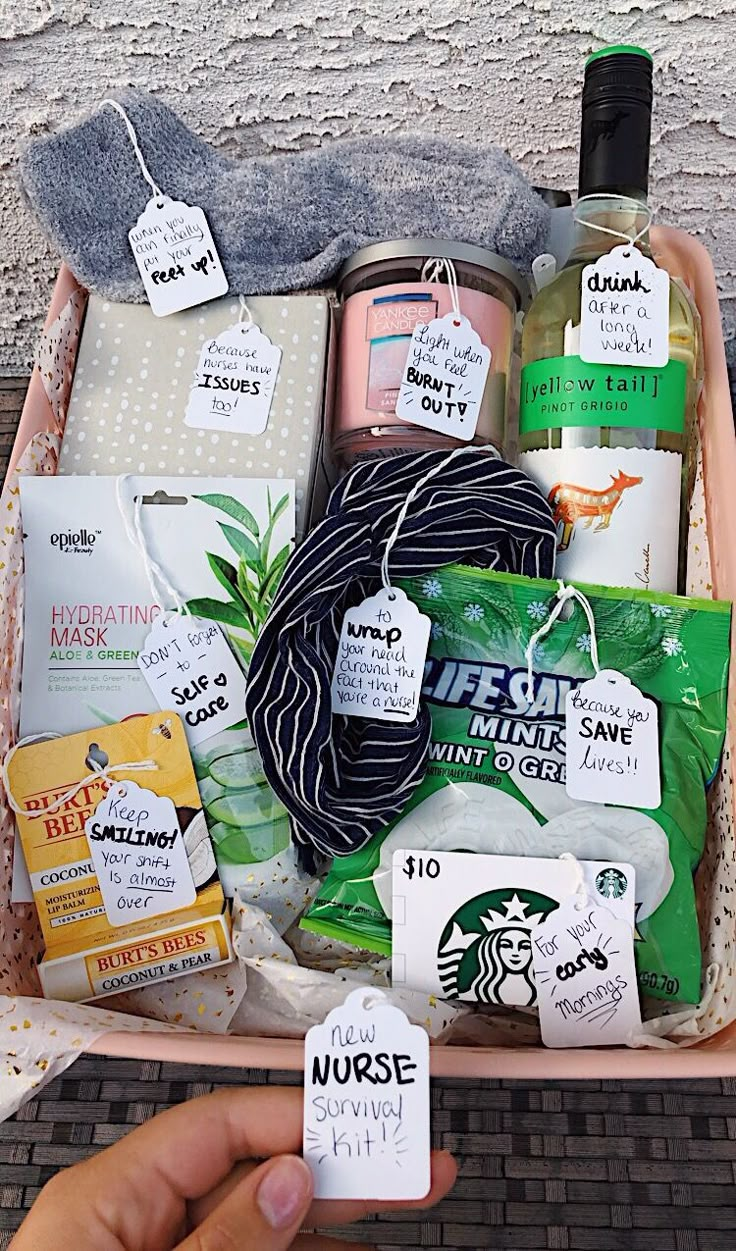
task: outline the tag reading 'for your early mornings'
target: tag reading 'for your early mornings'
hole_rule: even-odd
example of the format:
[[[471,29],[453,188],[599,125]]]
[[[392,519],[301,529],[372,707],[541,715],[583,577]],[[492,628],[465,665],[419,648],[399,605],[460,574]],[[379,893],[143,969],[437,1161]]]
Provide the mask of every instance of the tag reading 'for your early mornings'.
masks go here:
[[[663,368],[669,361],[669,274],[634,247],[625,245],[614,249],[583,269],[581,288],[580,356],[583,362]]]
[[[228,283],[204,213],[201,208],[161,196],[150,199],[128,237],[152,311],[159,318],[223,296],[228,291]]]
[[[282,353],[281,348],[275,344],[254,324],[242,322],[228,328],[203,344],[189,397],[184,421],[187,426],[199,429],[210,429],[259,436],[266,430]]]
[[[613,670],[601,670],[595,677],[568,693],[566,699],[566,791],[571,798],[590,802],[645,809],[657,809],[661,802],[660,761],[657,706],[654,701],[644,696],[626,676]]]
[[[157,795],[127,780],[112,785],[98,806],[85,823],[85,831],[108,920],[112,926],[121,926],[140,919],[153,917],[192,905],[197,897],[186,849],[175,806],[170,797]]]
[[[217,623],[182,614],[168,619],[157,618],[138,656],[138,666],[161,709],[174,708],[181,716],[190,748],[241,722],[245,715],[245,675]]]
[[[532,933],[532,949],[542,1040],[548,1047],[575,1047],[623,1044],[641,1029],[641,1016],[634,956],[634,934],[632,926],[603,907],[577,894],[569,895]],[[633,879],[633,872],[627,864],[625,873]]]
[[[343,621],[332,680],[332,711],[343,715],[398,722],[410,722],[417,716],[431,623],[400,590],[391,586],[346,611]]]
[[[431,322],[415,324],[409,349],[396,408],[397,416],[411,423],[463,441],[471,440],[475,435],[480,407],[491,360],[491,351],[482,342],[466,316],[452,312]]]
[[[305,1040],[304,1111],[303,1154],[313,1173],[315,1198],[324,1199],[407,1200],[425,1198],[430,1188],[429,1039],[423,1028],[410,1024],[403,1012],[389,1004],[380,990],[361,988],[350,993],[342,1005],[330,1012],[323,1024],[310,1028]]]

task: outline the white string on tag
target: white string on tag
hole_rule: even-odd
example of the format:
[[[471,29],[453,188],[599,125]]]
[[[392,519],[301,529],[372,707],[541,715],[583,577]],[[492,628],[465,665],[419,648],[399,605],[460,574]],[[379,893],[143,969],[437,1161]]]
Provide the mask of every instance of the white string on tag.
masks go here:
[[[136,132],[130,119],[123,106],[113,99],[107,98],[102,103],[102,107],[108,106],[114,109],[120,116],[124,123],[143,177],[151,188],[154,196],[158,199],[163,198],[164,194],[152,177],[147,167],[140,148]]]
[[[239,295],[239,312],[237,324],[244,326],[245,331],[254,325],[252,314],[246,301],[244,295]]]
[[[89,764],[93,771],[70,788],[52,803],[42,809],[28,810],[19,805],[12,794],[8,772],[10,764],[16,752],[23,747],[52,739],[61,739],[63,735],[52,732],[47,732],[24,737],[7,751],[0,767],[0,774],[8,803],[14,813],[30,819],[46,816],[60,809],[84,787],[92,782],[101,779],[111,782],[110,774],[125,772],[148,771],[157,771],[159,767],[155,761],[149,759],[122,763],[115,765],[101,765],[90,756],[85,763]]]
[[[575,224],[624,241],[633,245],[646,236],[653,222],[654,214],[647,204],[631,197],[615,196],[616,201],[626,201],[625,207],[630,207],[632,212],[637,215],[642,214],[646,216],[646,224],[633,236],[629,233],[611,228],[579,216],[576,211],[572,217]],[[577,205],[589,202],[611,201],[612,197],[609,193],[592,193],[582,197],[577,201]]]
[[[576,876],[573,892],[577,897],[574,910],[579,911],[583,910],[588,899],[588,895],[583,868],[576,856],[570,852],[566,852],[559,855],[559,860],[570,863],[574,868]]]
[[[534,648],[553,628],[560,616],[566,603],[574,599],[579,603],[585,613],[590,631],[590,656],[592,667],[597,675],[600,671],[594,615],[590,604],[585,595],[572,585],[567,585],[559,578],[556,596],[557,601],[545,622],[531,636],[525,649],[525,657],[527,664],[527,690],[529,700],[533,701],[534,655]]]
[[[447,257],[434,257],[428,259],[423,265],[421,273],[421,281],[433,283],[438,281],[440,275],[444,269],[452,302],[454,314],[460,317],[459,292],[456,270],[453,261]]]
[[[137,550],[142,560],[153,602],[165,612],[175,611],[178,616],[191,615],[188,606],[169,579],[163,568],[154,560],[149,551],[143,528],[142,519],[143,500],[142,493],[133,496],[132,516],[123,489],[125,484],[133,478],[129,473],[116,477],[116,499],[128,539]],[[175,605],[174,610],[167,608],[162,601],[160,587]]]

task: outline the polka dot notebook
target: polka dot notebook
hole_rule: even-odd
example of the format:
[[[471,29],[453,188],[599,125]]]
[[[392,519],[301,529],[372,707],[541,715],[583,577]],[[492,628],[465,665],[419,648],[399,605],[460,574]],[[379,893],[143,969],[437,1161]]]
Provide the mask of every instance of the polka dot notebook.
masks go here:
[[[183,418],[203,342],[237,322],[240,309],[237,296],[229,296],[165,318],[155,318],[147,305],[115,304],[90,294],[89,299],[80,343],[58,471],[62,474],[164,473],[191,476],[244,476],[293,479],[296,486],[297,534],[303,533],[327,492],[327,476],[323,454],[322,418],[326,384],[331,315],[326,296],[303,295],[254,297],[247,304],[255,323],[283,350],[267,427],[261,436],[187,428]]]

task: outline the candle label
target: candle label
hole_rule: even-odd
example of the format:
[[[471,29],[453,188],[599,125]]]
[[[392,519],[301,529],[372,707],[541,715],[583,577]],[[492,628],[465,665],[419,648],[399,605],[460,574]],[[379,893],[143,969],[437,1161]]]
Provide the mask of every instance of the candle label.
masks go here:
[[[571,799],[643,809],[657,809],[661,802],[660,759],[657,706],[653,700],[645,697],[626,676],[613,670],[602,670],[594,677],[566,695],[566,790]]]
[[[469,441],[474,437],[491,359],[491,350],[483,344],[467,317],[451,312],[428,323],[419,323],[414,327],[395,411],[397,416],[411,423],[462,441]]]
[[[107,917],[112,926],[126,925],[138,920],[170,913],[196,903],[196,892],[182,832],[173,801],[168,796],[160,796],[129,781],[122,781],[112,785],[103,799],[85,823],[85,830]]]
[[[580,357],[585,363],[663,368],[669,360],[669,304],[670,282],[668,273],[634,247],[623,245],[602,256],[593,264],[585,266],[582,272],[580,336]]]
[[[228,282],[202,208],[160,196],[149,200],[128,237],[152,311],[156,317],[166,316],[224,295],[228,289]]]
[[[174,708],[182,719],[190,749],[241,722],[245,716],[246,678],[218,623],[183,614],[169,619],[157,618],[138,656],[138,666],[161,709]]]
[[[408,1200],[425,1198],[430,1188],[429,1038],[423,1028],[411,1024],[401,1010],[390,1004],[380,990],[361,988],[350,993],[343,1004],[329,1013],[324,1023],[309,1029],[305,1041],[303,1157],[312,1169],[316,1199]]]
[[[634,930],[627,921],[578,893],[565,899],[532,933],[532,953],[542,1040],[548,1047],[575,1047],[626,1044],[641,1030],[641,1016],[634,956]],[[625,869],[633,888],[633,869],[627,864]]]
[[[409,723],[417,716],[430,630],[430,619],[422,614],[401,590],[391,586],[346,611],[341,630],[332,680],[332,711],[343,715],[364,717],[369,719]]]
[[[262,435],[267,426],[282,354],[281,348],[275,344],[254,324],[242,322],[232,326],[203,344],[194,377],[184,421],[187,426],[199,429],[211,429],[249,435]]]

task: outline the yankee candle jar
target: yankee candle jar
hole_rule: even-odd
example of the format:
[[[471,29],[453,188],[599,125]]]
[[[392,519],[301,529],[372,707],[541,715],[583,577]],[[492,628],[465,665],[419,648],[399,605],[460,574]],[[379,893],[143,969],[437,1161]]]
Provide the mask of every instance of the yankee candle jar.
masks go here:
[[[339,341],[336,401],[333,418],[331,443],[334,459],[343,470],[353,465],[358,459],[461,445],[460,441],[397,417],[395,411],[414,326],[451,313],[453,305],[445,267],[431,262],[447,259],[453,263],[457,277],[460,312],[468,318],[483,344],[491,350],[491,359],[473,443],[502,449],[509,378],[517,312],[527,303],[528,289],[525,280],[509,261],[481,247],[442,240],[421,239],[391,241],[365,247],[347,259],[337,279],[337,291],[342,307]]]

